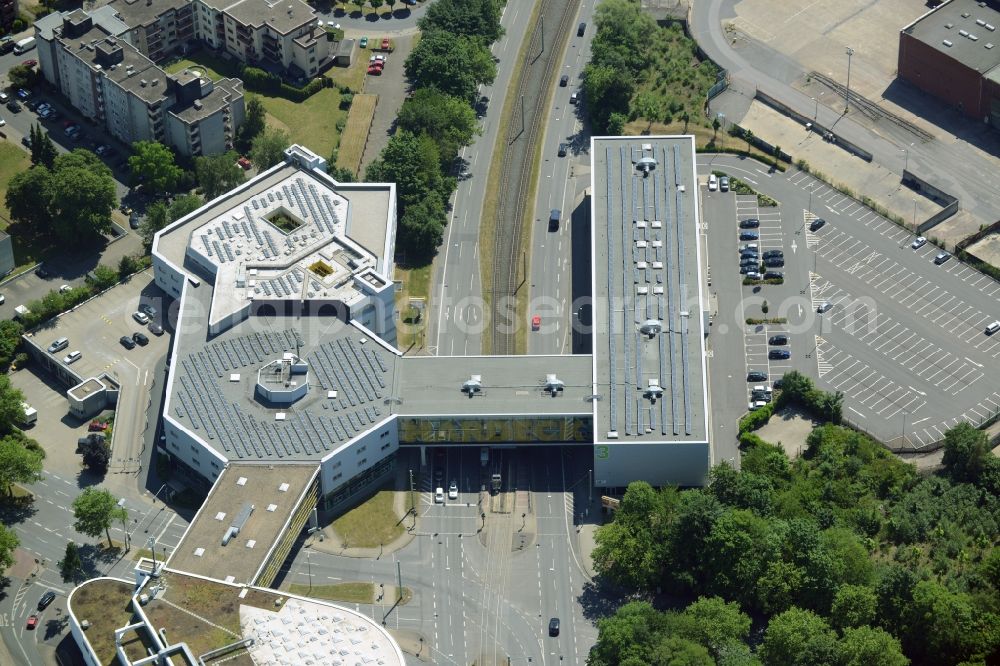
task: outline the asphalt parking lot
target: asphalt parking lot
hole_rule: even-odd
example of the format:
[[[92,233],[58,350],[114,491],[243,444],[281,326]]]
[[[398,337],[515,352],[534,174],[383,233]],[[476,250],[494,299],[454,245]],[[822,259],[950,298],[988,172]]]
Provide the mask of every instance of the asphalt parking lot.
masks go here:
[[[821,388],[845,392],[845,417],[893,446],[919,447],[941,439],[947,429],[964,420],[977,424],[1000,409],[1000,379],[989,372],[1000,355],[1000,337],[984,334],[985,325],[1000,318],[1000,284],[952,258],[937,266],[933,260],[940,250],[929,243],[914,251],[912,235],[855,200],[796,170],[772,174],[754,162],[731,157],[700,158],[702,171],[712,168],[740,177],[782,204],[776,211],[762,214],[753,198],[702,190],[713,292],[717,294],[712,365],[726,364],[711,371],[714,384],[723,383],[722,392],[733,392],[742,369],[766,371],[771,382],[793,367],[814,377]],[[742,281],[735,256],[736,219],[759,217],[761,250],[783,248],[785,284],[742,287],[738,306],[732,294]],[[787,333],[792,357],[787,360],[768,359],[770,336]],[[742,329],[744,368],[733,367],[739,346],[719,335],[723,325]],[[761,301],[768,300],[769,317],[786,317],[786,324],[749,326],[742,322],[747,317],[762,317]],[[722,399],[729,411],[716,409],[718,419],[727,419],[740,402],[732,397]],[[818,216],[827,223],[813,233],[808,226]],[[745,385],[740,386],[743,411],[749,396]],[[820,315],[816,308],[826,301],[833,307]]]
[[[43,349],[61,336],[69,339],[69,347],[55,354],[61,363],[66,363],[62,359],[75,350],[82,352],[81,357],[70,366],[81,378],[93,377],[106,372],[117,378],[121,385],[118,415],[115,425],[111,467],[117,471],[138,466],[146,429],[156,423],[155,418],[149,419],[147,413],[151,389],[163,379],[155,371],[156,364],[167,354],[171,337],[169,326],[163,335],[157,336],[132,318],[140,303],[151,303],[158,310],[157,320],[165,324],[164,311],[171,302],[153,282],[152,270],[147,270],[56,319],[53,323],[33,333]],[[121,336],[131,336],[136,332],[141,332],[148,337],[148,344],[126,349],[120,342]],[[81,425],[68,415],[65,398],[65,389],[53,382],[51,386],[58,386],[64,417],[75,428]]]

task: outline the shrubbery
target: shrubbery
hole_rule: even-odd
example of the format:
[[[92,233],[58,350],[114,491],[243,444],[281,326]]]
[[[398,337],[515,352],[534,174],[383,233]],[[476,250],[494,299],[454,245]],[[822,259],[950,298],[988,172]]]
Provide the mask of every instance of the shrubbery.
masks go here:
[[[785,374],[782,380],[781,389],[777,402],[778,407],[794,404],[806,409],[818,419],[832,423],[840,423],[842,414],[843,393],[837,391],[832,393],[816,389],[811,379],[795,370]]]

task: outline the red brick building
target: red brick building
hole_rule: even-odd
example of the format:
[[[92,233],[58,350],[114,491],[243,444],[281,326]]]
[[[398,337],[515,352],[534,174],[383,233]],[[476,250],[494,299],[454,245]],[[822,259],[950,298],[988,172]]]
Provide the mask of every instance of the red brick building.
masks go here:
[[[950,0],[931,10],[900,31],[898,73],[901,78],[959,110],[966,116],[990,124],[1000,130],[1000,0]]]

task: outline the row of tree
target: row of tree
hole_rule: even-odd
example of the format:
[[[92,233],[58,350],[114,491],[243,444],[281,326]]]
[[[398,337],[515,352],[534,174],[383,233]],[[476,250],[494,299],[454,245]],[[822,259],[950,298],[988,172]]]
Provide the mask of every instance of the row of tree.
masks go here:
[[[372,182],[396,182],[398,198],[398,244],[408,264],[421,265],[430,261],[441,242],[447,221],[448,200],[458,183],[454,174],[458,150],[470,143],[479,130],[474,109],[479,85],[492,83],[496,75],[496,64],[488,46],[502,34],[499,3],[492,0],[436,0],[419,23],[423,36],[403,65],[415,92],[402,104],[397,130],[382,153],[367,169],[366,180]]]
[[[985,435],[964,423],[947,432],[943,473],[925,478],[860,433],[835,425],[820,426],[809,435],[804,456],[791,462],[781,448],[757,439],[745,454],[740,472],[725,463],[714,468],[707,489],[656,491],[643,482],[630,485],[612,522],[599,529],[593,561],[601,577],[620,586],[645,591],[663,589],[682,598],[716,597],[754,618],[764,630],[764,642],[752,650],[745,631],[726,631],[726,649],[687,634],[674,618],[656,619],[643,609],[644,634],[637,638],[624,628],[636,623],[635,611],[626,609],[602,623],[599,641],[590,658],[591,665],[682,663],[761,663],[767,666],[831,664],[987,664],[1000,659],[1000,515],[1000,464],[991,453]],[[701,657],[679,662],[662,657],[682,648]],[[636,659],[626,646],[634,642],[646,649]]]

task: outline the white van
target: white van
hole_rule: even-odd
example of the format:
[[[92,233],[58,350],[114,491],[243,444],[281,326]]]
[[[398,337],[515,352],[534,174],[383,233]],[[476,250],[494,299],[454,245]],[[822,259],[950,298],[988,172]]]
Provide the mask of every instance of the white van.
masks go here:
[[[21,421],[22,426],[29,426],[35,424],[37,421],[37,411],[26,402],[21,402],[24,417]]]
[[[708,191],[716,191],[718,188],[718,177],[713,173],[709,175],[708,184]]]
[[[986,335],[992,335],[1000,331],[1000,319],[991,323],[986,327],[985,332]]]
[[[34,37],[29,37],[21,40],[16,43],[14,49],[14,54],[20,55],[36,47],[36,41]]]

